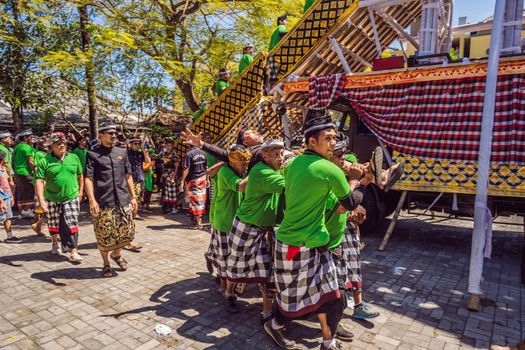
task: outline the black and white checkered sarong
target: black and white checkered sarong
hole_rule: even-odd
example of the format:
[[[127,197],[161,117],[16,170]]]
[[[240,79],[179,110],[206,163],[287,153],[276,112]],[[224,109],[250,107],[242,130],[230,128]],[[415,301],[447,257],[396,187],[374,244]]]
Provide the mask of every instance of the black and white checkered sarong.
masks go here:
[[[271,81],[277,80],[278,77],[279,69],[278,65],[274,57],[270,57],[268,58],[268,62],[270,73],[270,80],[273,80]]]
[[[173,182],[166,181],[165,185],[164,186],[164,191],[163,202],[174,204],[172,203],[177,203],[177,193],[178,191],[176,183],[171,183]]]
[[[62,203],[48,201],[48,210],[47,215],[49,232],[52,234],[59,233],[60,217],[63,212],[65,222],[72,234],[74,233],[78,233],[78,221],[80,213],[80,203],[77,197],[70,201]]]
[[[217,270],[217,276],[221,278],[226,278],[227,276],[226,271],[227,267],[226,263],[229,253],[228,236],[230,235],[227,233],[221,232],[212,227],[211,226],[212,244],[212,256],[211,256],[213,263]]]
[[[337,270],[338,283],[340,288],[357,291],[362,289],[362,278],[361,267],[360,250],[359,246],[360,242],[357,232],[358,228],[354,227],[350,222],[348,225],[340,247],[333,249],[331,253],[335,263]]]
[[[266,233],[273,235],[273,229],[266,229],[253,226],[245,223],[235,217],[228,241],[230,252],[227,261],[227,276],[229,280],[240,283],[268,283],[271,275],[271,271],[272,261],[270,251],[271,247],[266,237]]]
[[[277,289],[276,301],[280,310],[286,317],[293,318],[297,318],[316,311],[319,307],[328,302],[340,297],[340,292],[338,288],[336,269],[334,262],[328,250],[323,247],[317,248],[296,247],[299,251],[291,260],[287,260],[287,256],[290,246],[276,240],[275,242],[274,271],[275,282]]]

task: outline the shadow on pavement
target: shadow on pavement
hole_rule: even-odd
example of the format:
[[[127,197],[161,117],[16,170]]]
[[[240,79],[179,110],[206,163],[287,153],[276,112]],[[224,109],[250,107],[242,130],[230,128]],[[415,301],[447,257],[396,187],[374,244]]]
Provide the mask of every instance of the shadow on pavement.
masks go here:
[[[94,279],[103,278],[101,275],[101,268],[87,267],[85,268],[68,268],[57,270],[44,272],[32,273],[31,278],[43,281],[51,284],[57,286],[66,286],[66,284],[62,282],[58,282],[54,279],[82,280]]]
[[[492,259],[485,259],[482,285],[487,299],[483,300],[482,307],[479,313],[467,310],[465,293],[467,289],[471,244],[472,228],[467,224],[446,223],[441,220],[430,222],[425,219],[410,218],[399,221],[395,231],[385,251],[377,251],[388,222],[380,231],[381,235],[366,235],[361,238],[368,244],[362,253],[365,301],[385,308],[399,317],[400,321],[395,324],[389,322],[388,327],[396,330],[391,335],[392,339],[403,341],[412,334],[421,332],[423,327],[447,338],[459,340],[461,344],[481,348],[489,348],[491,343],[503,343],[498,322],[499,317],[511,320],[519,320],[520,291],[525,290],[520,282],[519,269],[519,260],[520,248],[523,244],[523,235],[519,233],[493,230]],[[517,321],[513,332],[519,332]]]
[[[204,349],[235,349],[261,348],[275,349],[273,343],[263,330],[261,333],[262,326],[259,322],[260,303],[250,304],[243,301],[244,295],[238,299],[239,313],[234,315],[228,313],[224,310],[225,300],[216,290],[217,286],[208,273],[198,273],[198,277],[163,286],[152,295],[149,300],[158,304],[102,316],[120,318],[127,315],[145,313],[153,310],[158,316],[175,321],[178,326],[175,330],[180,336],[211,345]],[[319,343],[314,338],[320,335],[318,329],[313,329],[302,323],[294,323],[288,327],[291,339],[295,339],[294,333],[298,332],[311,334],[313,341],[303,338],[297,341],[307,348],[319,347]],[[246,291],[248,297],[255,293],[253,287]],[[180,326],[178,321],[183,320]]]
[[[46,251],[34,253],[27,253],[15,255],[7,256],[0,257],[0,263],[6,265],[18,267],[23,266],[23,264],[17,264],[13,262],[29,262],[37,260],[41,261],[50,262],[59,262],[67,260],[67,256],[57,255],[52,255],[47,249]]]

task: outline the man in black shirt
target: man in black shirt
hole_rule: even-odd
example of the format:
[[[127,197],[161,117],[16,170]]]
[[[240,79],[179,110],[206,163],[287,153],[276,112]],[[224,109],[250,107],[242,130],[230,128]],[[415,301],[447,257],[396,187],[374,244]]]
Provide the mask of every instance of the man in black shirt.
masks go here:
[[[121,255],[121,249],[133,241],[135,233],[135,225],[133,217],[138,208],[137,199],[135,195],[130,163],[125,149],[114,146],[117,137],[116,126],[108,123],[101,123],[99,130],[100,144],[96,146],[88,153],[85,172],[85,187],[90,206],[90,212],[93,218],[94,228],[98,248],[101,253],[104,265],[103,272],[103,277],[113,277],[108,256],[120,267],[122,271],[127,270],[128,264]],[[111,255],[107,254],[111,251]]]
[[[193,224],[192,228],[197,229],[202,229],[202,216],[205,212],[206,194],[206,189],[208,185],[208,181],[206,173],[207,169],[207,157],[204,151],[201,150],[197,147],[192,147],[186,154],[182,166],[183,170],[182,177],[179,187],[179,192],[183,192],[184,188],[184,184],[187,180],[187,190],[189,191],[190,205],[189,211],[193,217]]]
[[[144,162],[150,163],[151,161],[148,151],[144,146],[144,143],[138,138],[132,138],[129,143],[128,156],[130,163],[131,167],[132,179],[133,177],[135,195],[140,206],[142,199],[144,190],[145,178],[143,168]],[[134,218],[140,220],[143,219],[137,214]]]

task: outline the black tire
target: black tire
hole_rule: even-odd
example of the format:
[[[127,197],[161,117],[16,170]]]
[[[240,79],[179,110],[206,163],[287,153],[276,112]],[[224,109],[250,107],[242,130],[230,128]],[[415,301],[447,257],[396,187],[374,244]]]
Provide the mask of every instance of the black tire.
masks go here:
[[[399,201],[402,193],[401,191],[390,190],[390,191],[385,193],[383,192],[384,201],[385,213],[384,217],[386,217],[390,215],[394,212]]]
[[[365,191],[363,201],[361,205],[366,209],[366,220],[360,226],[360,232],[363,234],[373,234],[378,226],[383,220],[385,216],[385,205],[384,192],[382,191],[374,185],[369,185]]]

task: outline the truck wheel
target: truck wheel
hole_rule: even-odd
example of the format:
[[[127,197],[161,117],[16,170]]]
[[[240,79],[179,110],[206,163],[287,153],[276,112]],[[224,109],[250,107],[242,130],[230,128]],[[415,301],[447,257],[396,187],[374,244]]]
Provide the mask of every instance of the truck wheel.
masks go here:
[[[376,230],[377,226],[382,222],[385,216],[385,205],[384,192],[382,191],[374,185],[369,185],[366,189],[364,195],[363,201],[361,205],[366,209],[366,213],[367,219],[360,226],[360,232],[363,234],[373,234]]]
[[[384,204],[385,209],[385,213],[384,217],[386,217],[392,214],[395,210],[401,196],[402,192],[400,191],[390,190],[392,191],[386,192],[388,193],[383,192]]]

